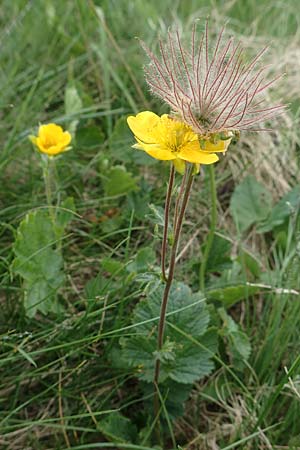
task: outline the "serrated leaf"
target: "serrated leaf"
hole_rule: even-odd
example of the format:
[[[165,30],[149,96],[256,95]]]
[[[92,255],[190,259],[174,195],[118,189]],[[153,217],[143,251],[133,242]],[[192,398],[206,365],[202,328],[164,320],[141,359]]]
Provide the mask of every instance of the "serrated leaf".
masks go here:
[[[171,288],[168,304],[167,312],[172,314],[167,319],[170,323],[179,324],[178,326],[190,334],[194,336],[201,336],[207,329],[209,321],[209,315],[202,292],[192,293],[189,287],[183,283],[178,282],[174,282]],[[159,316],[164,288],[164,284],[160,284],[155,290],[150,293],[146,299],[141,301],[136,307],[134,311],[134,323],[138,323],[145,320]],[[152,331],[153,323],[143,325],[144,332]],[[186,307],[190,305],[194,305],[189,308]],[[180,312],[174,312],[178,310]],[[139,332],[141,331],[139,327]]]
[[[124,195],[129,193],[129,192],[138,190],[138,186],[137,186],[136,182],[131,173],[126,171],[125,167],[121,166],[115,166],[109,171],[107,175],[107,179],[103,181],[103,185],[106,196]]]
[[[58,309],[55,300],[55,295],[58,289],[64,283],[64,275],[62,271],[63,261],[61,254],[54,247],[56,238],[51,221],[47,213],[41,210],[27,213],[25,218],[20,224],[17,233],[14,249],[15,258],[12,267],[14,273],[20,275],[24,281],[24,290],[25,294],[24,303],[26,314],[31,317],[35,314],[37,310],[45,313]]]
[[[265,233],[273,230],[277,227],[283,224],[286,220],[292,213],[294,211],[298,209],[300,205],[300,186],[296,186],[296,187],[286,194],[272,209],[271,213],[263,223],[257,228],[257,232],[261,233]]]
[[[211,372],[213,368],[212,356],[216,350],[217,344],[217,336],[215,330],[208,330],[209,314],[201,293],[193,294],[187,285],[175,282],[171,288],[167,311],[168,315],[165,331],[165,344],[160,352],[161,367],[160,382],[170,379],[182,384],[190,384]],[[156,289],[149,294],[147,298],[139,303],[135,308],[133,321],[137,324],[142,323],[137,328],[136,334],[129,338],[122,339],[121,344],[123,348],[124,359],[132,366],[137,367],[137,372],[143,380],[151,382],[153,379],[155,359],[157,355],[157,321],[150,320],[159,316],[164,287],[161,283]],[[177,331],[172,325],[173,324],[185,334],[197,339],[199,346]]]
[[[233,285],[230,285],[207,290],[206,294],[208,299],[212,300],[216,300],[222,302],[225,307],[228,308],[232,306],[236,303],[246,298],[259,292],[261,288],[258,286],[250,286],[246,284],[237,284]]]
[[[232,195],[230,203],[230,210],[237,227],[242,232],[246,231],[253,224],[263,221],[267,217],[272,205],[272,199],[271,195],[263,185],[257,182],[253,176],[248,176],[236,187],[234,192]]]
[[[179,383],[185,383],[190,384],[210,374],[215,366],[211,356],[217,351],[217,336],[215,330],[213,329],[204,334],[204,336],[199,340],[203,348],[200,348],[189,341],[189,345],[185,346],[182,346],[176,357],[174,366],[168,376],[173,380]],[[182,335],[179,336],[183,339]]]

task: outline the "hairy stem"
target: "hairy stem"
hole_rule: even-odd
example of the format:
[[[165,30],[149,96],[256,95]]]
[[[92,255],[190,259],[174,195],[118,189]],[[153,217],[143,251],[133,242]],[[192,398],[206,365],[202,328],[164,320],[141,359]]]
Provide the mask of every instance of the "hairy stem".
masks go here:
[[[210,184],[211,206],[211,220],[210,227],[208,235],[202,260],[200,267],[199,279],[200,285],[200,289],[204,292],[205,286],[205,275],[207,264],[207,262],[212,245],[216,228],[217,220],[217,196],[216,187],[214,166],[211,165],[208,167],[209,171]]]
[[[176,201],[175,206],[174,218],[173,225],[173,233],[175,234],[176,225],[181,202],[184,190],[184,188],[186,181],[187,174],[187,170],[185,170],[182,181]]]
[[[158,335],[157,348],[158,352],[162,349],[164,337],[166,313],[168,300],[171,287],[174,276],[176,261],[176,256],[184,217],[189,198],[193,180],[193,166],[185,168],[188,174],[180,210],[178,214],[174,236],[173,244],[172,244],[170,260],[169,271],[164,291],[163,296],[158,327]],[[158,388],[160,369],[160,361],[158,357],[155,364],[154,383],[155,388],[154,403],[154,411],[156,417],[159,413],[159,401]],[[158,437],[160,434],[159,427],[160,427],[158,420]],[[184,184],[185,177],[182,182]]]
[[[164,220],[164,227],[162,244],[161,257],[161,263],[162,277],[164,281],[167,281],[166,270],[166,253],[168,237],[168,233],[169,217],[171,197],[174,183],[175,173],[175,168],[173,164],[171,162],[171,166],[168,186],[165,203]]]
[[[55,213],[53,205],[52,192],[51,184],[52,178],[52,172],[51,162],[49,158],[47,156],[47,158],[43,165],[43,174],[45,186],[45,190],[48,208],[50,217],[53,224],[54,226],[55,224]]]

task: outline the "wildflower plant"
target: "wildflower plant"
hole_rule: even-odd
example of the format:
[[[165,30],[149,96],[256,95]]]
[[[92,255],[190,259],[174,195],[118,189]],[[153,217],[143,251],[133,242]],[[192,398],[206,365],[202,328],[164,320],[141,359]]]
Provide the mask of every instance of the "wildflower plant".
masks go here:
[[[24,308],[27,316],[32,317],[39,311],[45,314],[52,312],[58,313],[62,307],[57,301],[57,290],[63,285],[65,278],[63,271],[63,259],[61,249],[61,242],[68,222],[72,219],[74,208],[73,198],[66,198],[59,205],[59,199],[54,203],[53,188],[56,184],[55,177],[56,173],[54,164],[59,155],[70,149],[71,134],[58,125],[53,123],[40,125],[37,136],[28,136],[40,155],[43,173],[48,210],[40,209],[29,212],[19,226],[14,247],[15,258],[13,264],[13,271],[23,278],[24,284]]]
[[[49,211],[53,224],[55,224],[55,216],[52,203],[52,190],[51,186],[55,183],[54,176],[54,160],[58,155],[71,149],[70,142],[71,144],[71,135],[68,131],[64,131],[62,127],[54,123],[52,123],[39,125],[38,136],[29,136],[30,141],[34,144],[35,148],[41,153],[42,158],[41,158],[43,170],[43,174],[45,183],[45,188]]]
[[[154,416],[159,417],[160,407],[163,408],[160,386],[168,376],[179,383],[191,382],[212,370],[212,366],[209,360],[215,352],[214,344],[206,347],[205,340],[200,344],[197,338],[205,332],[209,319],[206,315],[206,325],[202,331],[198,330],[193,339],[209,352],[208,360],[201,363],[202,367],[185,381],[184,377],[175,377],[181,362],[175,360],[181,356],[176,351],[176,339],[170,343],[170,337],[174,331],[180,332],[175,323],[166,323],[167,314],[171,314],[174,309],[174,299],[183,288],[177,283],[173,284],[179,242],[185,214],[195,176],[199,172],[201,164],[209,166],[211,201],[211,223],[201,260],[199,278],[199,285],[203,295],[205,288],[206,266],[213,242],[217,220],[217,201],[215,179],[213,164],[227,151],[234,136],[238,136],[243,130],[256,131],[266,130],[264,124],[283,112],[286,106],[280,104],[272,106],[268,105],[265,93],[280,76],[270,81],[265,76],[267,67],[259,64],[267,48],[262,49],[249,63],[240,42],[236,43],[232,38],[226,39],[224,27],[220,32],[212,46],[210,42],[208,24],[206,21],[205,31],[198,37],[195,24],[192,31],[190,44],[185,46],[178,31],[168,33],[167,38],[159,43],[159,57],[155,54],[141,41],[142,46],[150,60],[149,64],[145,66],[145,76],[151,92],[169,106],[170,112],[160,117],[151,111],[144,111],[128,118],[128,124],[136,139],[135,149],[144,151],[153,158],[163,161],[170,161],[170,174],[165,203],[163,236],[161,255],[161,275],[164,285],[159,291],[161,296],[158,328],[156,338],[156,350],[151,352],[149,340],[153,339],[152,332],[144,342],[131,340],[127,347],[127,359],[131,354],[136,365],[148,348],[148,360],[146,366],[140,365],[140,369],[148,379],[152,378],[155,387],[154,402]],[[172,234],[170,236],[170,215],[176,171],[183,175],[180,188],[175,201]],[[140,321],[150,318],[146,311],[151,305],[136,308]],[[181,329],[181,338],[194,331],[183,325]],[[191,371],[192,362],[186,361],[186,374]],[[206,364],[211,369],[206,372],[202,371]],[[167,327],[169,335],[165,341],[165,331]],[[192,303],[189,299],[189,295],[184,294],[188,303]],[[169,244],[169,262],[167,267],[168,246]]]

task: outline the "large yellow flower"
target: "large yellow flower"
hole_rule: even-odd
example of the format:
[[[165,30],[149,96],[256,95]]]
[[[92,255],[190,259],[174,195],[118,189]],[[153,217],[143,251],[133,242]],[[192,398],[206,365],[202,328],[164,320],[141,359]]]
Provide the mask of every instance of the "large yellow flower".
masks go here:
[[[151,111],[145,111],[133,116],[128,116],[127,122],[137,141],[133,147],[144,151],[151,156],[159,160],[172,160],[175,166],[180,172],[184,167],[185,161],[196,164],[213,164],[219,159],[215,152],[225,152],[231,140],[220,140],[214,143],[197,135],[191,127],[179,121],[172,119],[166,114],[160,117]]]
[[[50,124],[40,125],[38,132],[38,136],[30,136],[30,139],[40,152],[46,154],[51,157],[59,154],[66,151],[70,148],[69,145],[71,141],[71,135],[68,131],[64,131],[60,126],[53,123],[48,123]]]

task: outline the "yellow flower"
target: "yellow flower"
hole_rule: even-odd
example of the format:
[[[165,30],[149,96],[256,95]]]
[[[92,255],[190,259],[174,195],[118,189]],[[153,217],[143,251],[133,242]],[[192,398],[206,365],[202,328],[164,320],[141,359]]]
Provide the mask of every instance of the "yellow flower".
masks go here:
[[[57,155],[70,149],[69,145],[71,141],[71,134],[67,131],[63,131],[62,127],[53,123],[49,123],[51,124],[40,125],[38,132],[38,136],[30,136],[31,141],[38,149],[42,153],[46,154],[51,157]]]
[[[216,144],[205,138],[200,137],[193,131],[191,127],[179,121],[172,119],[166,114],[160,117],[151,111],[144,111],[135,116],[131,116],[127,118],[128,125],[135,136],[137,143],[133,147],[144,151],[151,156],[159,160],[172,160],[176,168],[180,171],[184,170],[185,162],[197,164],[212,164],[219,160],[215,152],[225,152],[231,140],[219,140]]]

